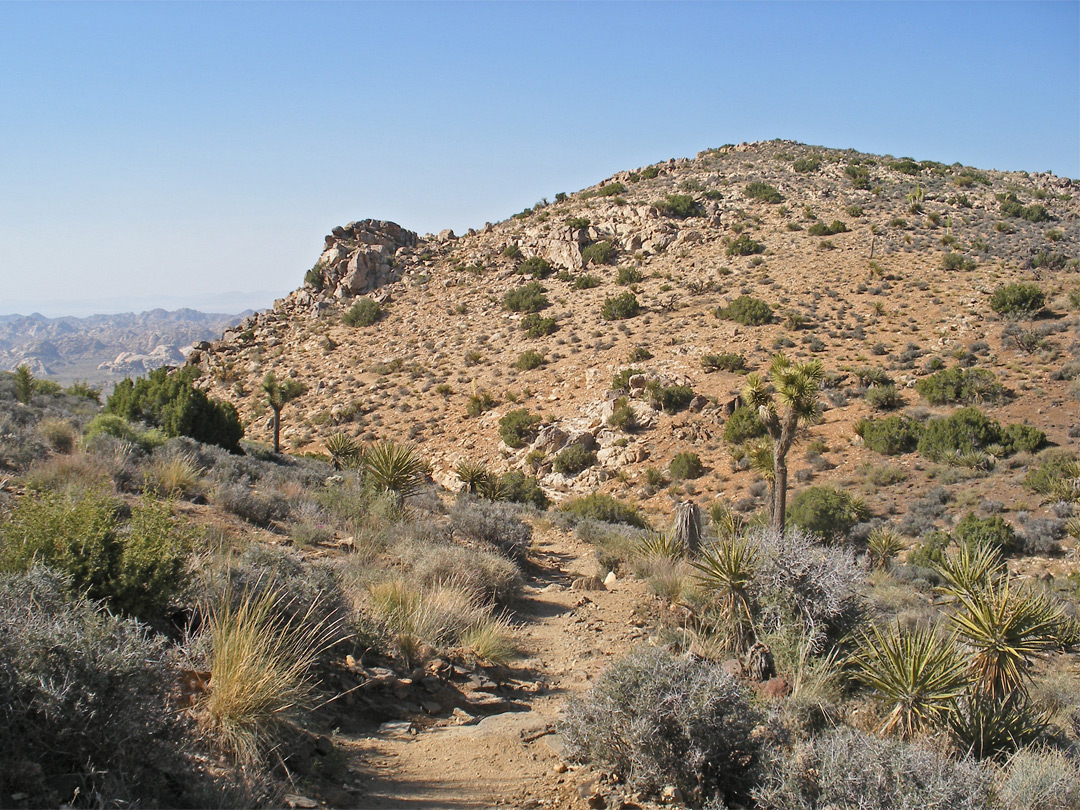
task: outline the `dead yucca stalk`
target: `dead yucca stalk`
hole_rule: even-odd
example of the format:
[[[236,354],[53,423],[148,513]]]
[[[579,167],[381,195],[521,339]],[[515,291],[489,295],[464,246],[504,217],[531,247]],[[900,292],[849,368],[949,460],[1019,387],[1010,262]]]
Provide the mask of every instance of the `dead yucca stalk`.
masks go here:
[[[259,590],[247,590],[235,600],[227,593],[208,609],[207,630],[210,640],[211,659],[209,688],[200,705],[202,721],[219,746],[243,763],[256,762],[275,745],[285,720],[296,711],[305,707],[315,687],[310,672],[320,654],[344,636],[338,620],[316,618],[314,603],[302,613],[291,616],[287,610],[289,600],[278,587],[269,587]]]

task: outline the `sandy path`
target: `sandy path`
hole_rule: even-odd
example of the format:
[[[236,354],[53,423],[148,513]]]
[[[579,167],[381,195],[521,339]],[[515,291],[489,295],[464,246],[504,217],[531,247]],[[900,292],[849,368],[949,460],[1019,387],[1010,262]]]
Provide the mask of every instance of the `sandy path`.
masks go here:
[[[516,689],[513,699],[529,710],[492,715],[473,725],[434,727],[417,731],[389,730],[370,735],[339,738],[350,762],[350,770],[361,775],[353,787],[357,807],[385,810],[410,808],[569,807],[585,805],[576,788],[587,777],[580,772],[566,772],[556,751],[561,740],[552,732],[568,696],[582,692],[613,658],[622,655],[646,635],[634,610],[646,602],[643,583],[619,579],[606,590],[580,590],[572,587],[575,579],[594,574],[596,566],[591,547],[572,536],[553,531],[538,531],[526,588],[516,613],[524,655],[513,667],[512,680],[536,691],[531,695]]]

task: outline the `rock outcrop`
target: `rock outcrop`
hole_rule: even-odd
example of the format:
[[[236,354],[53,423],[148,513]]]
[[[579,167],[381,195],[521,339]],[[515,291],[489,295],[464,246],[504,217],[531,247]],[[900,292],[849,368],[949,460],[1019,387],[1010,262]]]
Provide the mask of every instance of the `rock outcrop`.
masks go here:
[[[417,234],[391,222],[367,219],[334,228],[326,238],[324,250],[315,268],[322,291],[336,298],[347,298],[368,293],[400,278],[402,265],[398,252],[416,247],[418,240]]]

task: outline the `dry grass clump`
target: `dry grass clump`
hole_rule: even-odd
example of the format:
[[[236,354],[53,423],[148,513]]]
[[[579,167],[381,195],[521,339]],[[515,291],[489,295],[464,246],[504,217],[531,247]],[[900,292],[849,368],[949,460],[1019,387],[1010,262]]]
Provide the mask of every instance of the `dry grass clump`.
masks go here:
[[[38,431],[55,452],[65,454],[73,452],[78,439],[78,432],[71,422],[65,419],[53,418],[47,418],[38,423]]]
[[[23,479],[28,489],[38,492],[46,491],[75,493],[111,489],[112,483],[109,465],[98,456],[86,453],[53,456],[32,465]]]
[[[215,743],[242,763],[256,764],[279,741],[283,725],[290,715],[306,706],[314,687],[311,671],[320,654],[341,637],[340,625],[333,621],[309,621],[317,607],[313,604],[301,616],[291,616],[282,606],[289,598],[282,589],[271,587],[261,591],[249,590],[234,599],[228,594],[207,608],[207,630],[210,652],[210,687],[199,707],[201,722]]]
[[[178,452],[161,455],[155,454],[145,468],[146,487],[164,496],[173,497],[188,497],[201,492],[202,472],[193,454]]]

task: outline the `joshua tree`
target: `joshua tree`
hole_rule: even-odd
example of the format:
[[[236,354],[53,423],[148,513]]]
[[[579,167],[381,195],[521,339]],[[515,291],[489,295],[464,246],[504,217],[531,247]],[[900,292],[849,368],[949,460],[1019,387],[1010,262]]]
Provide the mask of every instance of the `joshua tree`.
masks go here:
[[[822,364],[816,360],[794,365],[782,354],[776,354],[771,365],[768,381],[757,374],[748,375],[743,397],[748,406],[755,408],[772,441],[773,468],[771,526],[778,531],[783,531],[786,515],[787,466],[786,456],[798,437],[798,431],[801,426],[815,423],[821,419],[822,406],[818,395],[824,375]]]
[[[15,378],[16,396],[19,402],[25,404],[29,404],[32,398],[35,388],[35,381],[30,369],[26,364],[20,364],[14,372]]]
[[[280,420],[281,412],[285,404],[306,392],[307,386],[298,380],[288,379],[279,384],[273,372],[268,372],[262,383],[262,389],[267,395],[267,401],[273,412],[273,450],[275,454],[280,452]]]

